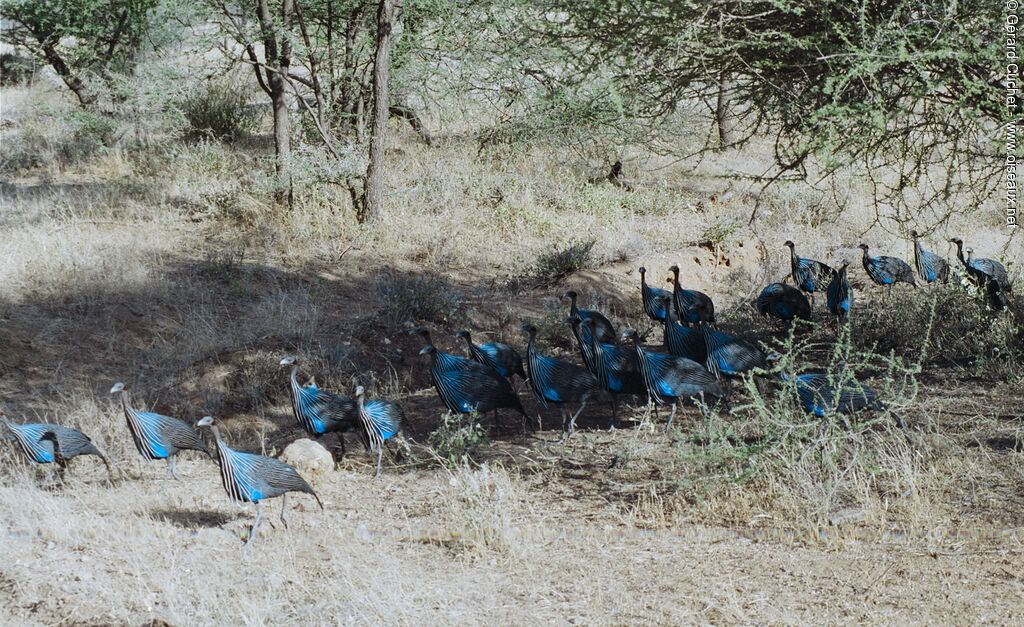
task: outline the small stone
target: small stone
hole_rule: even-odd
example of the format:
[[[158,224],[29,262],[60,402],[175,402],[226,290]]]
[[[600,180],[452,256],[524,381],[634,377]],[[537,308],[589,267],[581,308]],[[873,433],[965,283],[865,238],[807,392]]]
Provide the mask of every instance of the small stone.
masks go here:
[[[312,483],[316,483],[328,476],[334,466],[333,459],[329,451],[320,444],[309,439],[303,438],[293,442],[286,447],[279,459],[284,462],[294,467],[304,479]]]

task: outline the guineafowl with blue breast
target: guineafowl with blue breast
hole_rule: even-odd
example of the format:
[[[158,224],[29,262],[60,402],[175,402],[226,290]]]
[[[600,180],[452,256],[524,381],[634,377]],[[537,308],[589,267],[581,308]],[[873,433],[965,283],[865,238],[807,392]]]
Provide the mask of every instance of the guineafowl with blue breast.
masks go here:
[[[667,290],[660,288],[650,286],[646,280],[646,268],[642,266],[639,269],[641,281],[641,293],[643,309],[647,316],[653,320],[658,321],[665,321],[667,313],[667,302],[670,306],[672,294]]]
[[[737,376],[743,373],[757,369],[767,370],[769,366],[769,359],[767,354],[758,347],[743,339],[717,329],[704,325],[701,329],[704,338],[707,354],[705,365],[707,370],[719,378],[723,375],[728,376]]]
[[[956,245],[958,258],[968,275],[980,288],[990,281],[995,281],[1004,292],[1011,292],[1011,287],[1007,271],[1004,265],[995,260],[987,258],[975,258],[965,259],[963,252],[963,241],[959,237],[949,240]]]
[[[56,464],[62,475],[71,459],[78,456],[91,455],[99,457],[106,467],[109,477],[113,477],[108,457],[94,445],[89,437],[79,430],[55,424],[45,423],[35,423],[17,424],[9,421],[4,411],[0,410],[0,420],[28,461],[38,464]]]
[[[368,450],[377,455],[375,477],[379,477],[382,469],[382,459],[384,442],[392,438],[398,434],[404,415],[403,411],[396,403],[383,399],[365,400],[365,391],[362,385],[356,387],[355,393],[364,442]]]
[[[913,270],[905,261],[896,257],[883,255],[874,257],[869,254],[869,246],[863,242],[859,246],[862,250],[862,265],[873,282],[879,285],[888,287],[887,295],[891,295],[892,286],[901,282],[916,287]]]
[[[535,396],[543,407],[553,404],[558,405],[561,411],[563,431],[570,435],[574,432],[576,420],[582,412],[591,396],[600,391],[599,383],[593,374],[586,368],[540,353],[537,347],[537,328],[531,324],[523,324],[521,330],[528,336],[527,355],[528,380]],[[579,407],[570,419],[564,406],[571,403],[580,403]]]
[[[794,377],[786,374],[780,375],[784,381],[793,383],[800,402],[805,411],[817,417],[825,417],[834,413],[851,414],[866,410],[884,410],[885,406],[878,398],[874,390],[862,382],[852,379],[843,381],[840,377],[831,377],[825,374],[813,373],[806,373]],[[893,414],[898,426],[905,428],[906,424],[901,416]]]
[[[466,330],[457,331],[456,337],[465,340],[471,357],[474,361],[489,367],[502,377],[510,378],[516,375],[526,378],[521,357],[516,350],[507,344],[496,342],[491,342],[478,345],[473,342],[470,332]]]
[[[297,422],[309,435],[318,438],[328,433],[341,433],[355,428],[358,420],[357,408],[354,400],[346,396],[329,392],[319,388],[311,381],[301,386],[297,377],[301,362],[294,356],[285,356],[278,364],[283,367],[289,367],[290,396],[294,416]],[[344,439],[339,441],[344,445]]]
[[[808,300],[800,290],[783,283],[771,283],[762,290],[755,301],[755,308],[760,315],[775,318],[788,323],[795,319],[810,320],[811,314],[811,306]]]
[[[594,341],[592,332],[590,346],[596,371],[595,375],[602,388],[612,396],[612,414],[609,424],[609,429],[613,428],[617,417],[617,402],[619,394],[645,395],[647,391],[638,364],[635,351],[617,345]],[[570,317],[569,323],[593,331],[593,320],[582,320],[578,317]]]
[[[671,403],[672,407],[665,430],[670,429],[680,400],[685,399],[699,400],[703,403],[708,397],[722,397],[722,389],[715,376],[698,363],[684,357],[646,350],[641,344],[639,336],[635,330],[627,329],[624,333],[624,340],[633,345],[645,386],[651,400],[659,405]]]
[[[462,414],[475,412],[482,413],[493,411],[497,418],[497,410],[504,408],[513,409],[526,418],[526,414],[520,400],[507,379],[502,378],[485,366],[471,362],[482,370],[463,368],[446,368],[440,352],[432,342],[421,348],[420,355],[429,355],[431,377],[437,393],[449,411]]]
[[[837,272],[828,265],[816,260],[798,256],[795,252],[795,243],[788,240],[783,244],[790,249],[791,275],[797,287],[804,292],[810,295],[812,308],[814,303],[815,293],[825,291]]]
[[[148,461],[162,459],[167,460],[167,474],[169,478],[178,479],[175,472],[177,455],[183,450],[195,450],[210,456],[210,452],[194,428],[182,420],[152,412],[140,411],[130,405],[126,385],[122,382],[117,382],[110,390],[111,395],[119,395],[127,424],[133,440],[140,454]]]
[[[671,355],[685,357],[699,363],[704,363],[707,358],[707,352],[702,332],[697,328],[688,327],[679,323],[676,318],[676,313],[670,297],[662,297],[663,304],[666,308],[666,318],[664,322],[664,341],[666,348]]]
[[[669,269],[673,276],[667,280],[673,284],[673,304],[680,322],[693,325],[704,323],[715,324],[715,313],[713,301],[708,295],[700,291],[682,288],[679,280],[680,270],[679,265],[673,265]]]
[[[253,503],[256,508],[256,517],[249,531],[246,544],[250,544],[255,538],[263,516],[262,511],[261,500],[282,496],[281,522],[287,527],[287,492],[300,492],[312,495],[323,511],[323,504],[310,485],[293,467],[277,459],[257,454],[238,451],[229,447],[225,442],[213,417],[207,415],[195,424],[200,428],[209,428],[213,434],[217,451],[217,458],[223,487],[232,501],[239,503]]]
[[[577,306],[578,296],[577,292],[573,290],[569,290],[565,292],[564,297],[570,299],[570,309],[569,316],[576,316],[583,320],[591,320],[593,323],[593,328],[594,338],[599,342],[612,343],[616,341],[616,333],[613,325],[608,318],[599,312],[592,310],[582,309]],[[588,334],[591,332],[581,327],[581,332],[584,333],[584,341],[588,343],[592,340]]]
[[[854,293],[847,276],[849,263],[848,261],[844,261],[840,269],[835,275],[830,282],[826,291],[827,299],[827,307],[830,313],[839,321],[847,319],[854,303]]]
[[[938,255],[925,249],[920,242],[918,233],[915,229],[911,234],[914,246],[915,264],[919,276],[929,284],[936,282],[948,283],[949,267],[947,261]]]

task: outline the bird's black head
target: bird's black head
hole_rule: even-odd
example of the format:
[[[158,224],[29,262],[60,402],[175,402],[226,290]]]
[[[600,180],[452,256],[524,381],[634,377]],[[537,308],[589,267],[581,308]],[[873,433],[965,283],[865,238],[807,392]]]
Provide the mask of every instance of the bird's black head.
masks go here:
[[[641,276],[645,275],[646,271],[646,269],[644,266],[640,266],[638,270]]]
[[[470,342],[471,338],[471,335],[469,331],[465,330],[459,330],[454,336],[459,339],[464,339]]]
[[[869,246],[867,244],[863,243],[860,243],[858,247],[864,251],[868,251],[869,250]]]
[[[635,344],[639,344],[639,336],[636,330],[629,328],[624,329],[621,335],[624,341],[631,342]]]
[[[571,301],[575,301],[578,297],[578,295],[576,291],[572,290],[569,290],[564,293],[563,297],[566,298],[570,299]]]
[[[428,344],[422,348],[419,353],[420,355],[436,353],[436,347],[432,344]]]
[[[918,232],[916,230],[912,230],[910,234],[913,239],[917,239],[919,236]]]
[[[284,367],[291,366],[295,366],[299,365],[299,361],[297,357],[291,356],[287,356],[280,360],[279,365]]]
[[[787,248],[793,249],[795,245],[793,241],[789,240],[788,240],[784,242],[784,246],[789,247]]]
[[[962,239],[958,238],[952,238],[951,237],[950,242],[955,244],[959,247],[962,247],[963,243]]]
[[[537,329],[535,325],[528,323],[523,323],[520,327],[521,332],[531,337],[535,337],[537,333]]]

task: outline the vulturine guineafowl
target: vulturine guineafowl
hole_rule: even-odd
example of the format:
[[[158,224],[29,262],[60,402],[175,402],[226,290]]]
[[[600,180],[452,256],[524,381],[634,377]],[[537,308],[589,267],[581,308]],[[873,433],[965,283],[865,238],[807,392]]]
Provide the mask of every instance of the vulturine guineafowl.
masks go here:
[[[840,269],[833,277],[826,290],[828,311],[836,318],[837,322],[848,318],[854,302],[854,293],[847,276],[849,263],[848,261],[844,261]]]
[[[356,387],[355,394],[364,442],[368,450],[377,455],[375,477],[379,477],[381,473],[384,442],[398,434],[404,415],[403,411],[396,403],[383,399],[365,400],[365,391],[362,385]]]
[[[602,388],[612,396],[612,415],[608,427],[613,429],[617,416],[617,403],[619,394],[646,395],[646,390],[637,360],[635,351],[613,344],[598,342],[592,340],[590,344],[596,371],[595,375]],[[581,320],[577,317],[570,317],[570,324],[593,328],[593,320]]]
[[[813,308],[815,293],[825,291],[836,273],[834,269],[822,262],[807,258],[802,258],[795,253],[795,244],[791,241],[787,241],[783,244],[790,249],[791,265],[791,275],[798,288],[811,296],[811,304]]]
[[[745,340],[720,330],[704,325],[701,330],[703,335],[707,352],[707,357],[705,363],[707,370],[719,378],[723,375],[728,376],[736,376],[755,369],[769,369],[768,355],[760,348]]]
[[[251,543],[255,538],[263,516],[261,505],[262,500],[282,496],[281,522],[287,527],[287,492],[302,492],[313,496],[322,510],[323,504],[307,481],[301,477],[293,467],[276,459],[256,454],[238,451],[231,448],[224,442],[217,425],[211,416],[206,416],[196,423],[196,427],[207,427],[212,431],[217,451],[217,457],[223,487],[231,500],[240,503],[253,502],[256,508],[256,516],[245,544]]]
[[[703,365],[707,357],[707,351],[701,329],[682,325],[677,321],[675,309],[669,298],[663,296],[667,315],[664,325],[664,341],[666,348],[670,354],[690,359]]]
[[[583,367],[540,353],[537,347],[537,328],[531,324],[523,324],[521,330],[528,336],[527,355],[527,364],[530,386],[535,396],[542,406],[546,407],[550,404],[557,404],[561,411],[563,431],[570,435],[574,432],[576,420],[582,412],[591,396],[600,392],[600,385],[592,373]],[[579,403],[579,407],[570,418],[567,414],[565,406],[571,403]]]
[[[969,277],[984,293],[990,305],[996,310],[1005,309],[1009,304],[1009,296],[1011,288],[1006,268],[999,262],[991,259],[973,257],[973,251],[969,248],[966,260],[963,254],[963,243],[961,239],[955,238],[951,240],[957,247],[957,255]]]
[[[119,395],[128,427],[139,453],[147,460],[167,459],[167,476],[177,479],[175,472],[177,454],[184,450],[196,450],[210,456],[210,452],[194,428],[182,420],[152,412],[142,412],[131,406],[128,399],[128,393],[124,383],[118,382],[110,390],[111,395]]]
[[[929,284],[939,281],[945,284],[948,282],[949,269],[948,262],[943,258],[936,254],[924,249],[919,240],[919,235],[916,230],[911,232],[914,246],[915,264],[919,276]]]
[[[787,322],[791,322],[795,319],[810,320],[812,311],[808,300],[800,290],[783,283],[771,283],[762,290],[755,301],[755,308],[759,314]]]
[[[634,347],[643,380],[650,399],[660,405],[671,403],[672,407],[665,430],[670,429],[680,400],[687,399],[699,400],[703,403],[709,397],[722,397],[722,389],[715,376],[695,361],[682,357],[647,350],[641,345],[639,336],[634,329],[626,329],[623,334],[624,339]]]
[[[995,281],[1004,292],[1011,292],[1011,286],[1006,268],[999,262],[994,259],[973,257],[965,259],[962,239],[954,238],[950,241],[956,245],[958,258],[969,276],[979,287],[983,287],[986,282]]]
[[[641,298],[644,311],[649,318],[656,321],[665,321],[668,307],[672,305],[672,293],[664,289],[650,286],[646,280],[646,268],[642,266],[639,269],[641,281]]]
[[[465,340],[471,357],[474,361],[489,367],[502,377],[510,378],[516,375],[526,378],[521,357],[516,350],[507,344],[496,342],[491,342],[478,345],[473,343],[470,332],[466,330],[461,330],[455,336]]]
[[[891,256],[870,256],[869,251],[869,245],[862,243],[858,246],[863,250],[862,259],[863,267],[873,282],[879,285],[888,287],[887,294],[891,295],[891,291],[894,284],[902,282],[916,287],[913,270],[904,260]]]
[[[565,291],[564,297],[570,299],[570,316],[577,316],[582,320],[592,320],[595,335],[595,339],[599,342],[612,343],[616,341],[616,333],[614,327],[608,318],[599,312],[592,310],[580,309],[577,304],[578,298],[577,292],[573,290]],[[583,338],[586,342],[590,341],[589,335]],[[584,331],[584,333],[589,333],[589,331]]]
[[[463,414],[475,412],[483,413],[493,411],[496,417],[498,409],[505,408],[516,410],[526,418],[526,414],[520,400],[507,379],[502,378],[485,366],[471,362],[481,369],[446,368],[437,348],[431,343],[423,347],[419,354],[430,356],[430,367],[431,377],[439,396],[450,412]]]
[[[673,284],[673,301],[679,321],[685,324],[715,324],[715,313],[713,301],[707,294],[699,291],[682,288],[679,280],[680,270],[679,265],[673,265],[669,269],[673,276],[667,279]]]
[[[10,422],[4,412],[0,409],[0,421],[7,429],[28,461],[38,464],[47,464],[54,463],[59,467],[62,476],[70,460],[75,457],[85,455],[93,455],[99,457],[107,469],[108,477],[113,478],[108,457],[94,445],[88,436],[76,429],[48,423],[36,423],[18,424]]]
[[[800,402],[805,411],[818,417],[825,417],[832,414],[851,414],[866,410],[885,410],[885,405],[877,397],[876,393],[867,385],[854,379],[843,381],[825,374],[809,373],[794,376],[784,374],[780,376],[784,381],[793,383]],[[906,428],[906,423],[902,417],[894,413],[893,416],[900,428]]]
[[[346,396],[325,391],[310,382],[303,386],[299,384],[298,373],[300,366],[299,360],[293,356],[286,356],[278,363],[283,367],[290,367],[290,392],[293,414],[297,422],[309,435],[318,438],[325,434],[335,432],[340,434],[356,427],[358,419],[357,409],[354,400]]]

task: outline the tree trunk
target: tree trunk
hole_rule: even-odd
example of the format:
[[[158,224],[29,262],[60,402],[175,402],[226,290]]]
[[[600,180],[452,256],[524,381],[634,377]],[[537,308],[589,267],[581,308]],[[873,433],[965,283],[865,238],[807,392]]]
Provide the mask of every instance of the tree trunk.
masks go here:
[[[72,72],[56,49],[54,42],[45,36],[33,32],[39,42],[41,50],[45,59],[70,90],[74,93],[83,108],[89,109],[97,104],[98,97],[85,83],[81,78]]]
[[[724,72],[719,76],[715,115],[719,139],[720,140],[719,149],[722,149],[732,144],[734,140],[732,122],[730,115],[731,111],[731,102],[730,97],[731,83]]]
[[[293,0],[281,0],[281,23],[285,32],[281,37],[279,46],[275,23],[268,4],[268,0],[258,0],[257,7],[266,60],[266,82],[272,103],[276,161],[275,168],[280,188],[277,200],[291,208],[293,200],[293,192],[290,171],[290,123],[287,99],[288,75],[290,67],[291,45],[287,33],[290,29],[294,9]]]
[[[373,120],[370,139],[369,160],[366,176],[365,198],[357,218],[360,223],[376,221],[379,217],[384,203],[383,177],[385,150],[390,109],[389,76],[391,40],[394,14],[394,0],[380,0],[377,15],[377,36],[373,72]]]

